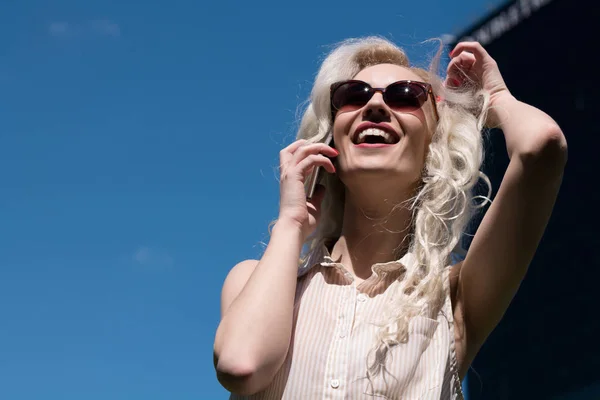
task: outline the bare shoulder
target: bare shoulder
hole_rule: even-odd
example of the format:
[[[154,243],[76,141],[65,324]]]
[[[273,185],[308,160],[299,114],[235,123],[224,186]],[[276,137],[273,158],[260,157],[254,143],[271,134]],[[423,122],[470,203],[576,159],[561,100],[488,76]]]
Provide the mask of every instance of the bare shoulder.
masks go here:
[[[229,272],[224,282],[221,295],[221,316],[223,316],[227,310],[243,289],[256,267],[259,261],[258,260],[248,259],[236,264]]]
[[[466,334],[464,314],[464,310],[459,291],[460,291],[459,279],[463,263],[462,261],[453,265],[450,270],[449,277],[449,282],[451,299],[453,312],[455,348],[459,370],[459,374],[461,379],[464,377],[472,360],[470,360],[466,353],[467,346],[466,339]]]
[[[224,287],[228,285],[232,285],[241,280],[245,283],[256,267],[259,261],[253,259],[249,259],[240,262],[233,267],[228,274],[225,280]]]

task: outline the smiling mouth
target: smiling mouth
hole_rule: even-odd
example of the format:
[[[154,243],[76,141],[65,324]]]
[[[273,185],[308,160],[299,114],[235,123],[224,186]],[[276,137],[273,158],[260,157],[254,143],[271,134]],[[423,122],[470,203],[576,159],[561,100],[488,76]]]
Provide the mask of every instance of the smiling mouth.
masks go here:
[[[399,142],[399,138],[395,135],[383,130],[376,128],[370,128],[364,130],[360,132],[353,138],[353,142],[355,145],[368,144],[393,145]]]

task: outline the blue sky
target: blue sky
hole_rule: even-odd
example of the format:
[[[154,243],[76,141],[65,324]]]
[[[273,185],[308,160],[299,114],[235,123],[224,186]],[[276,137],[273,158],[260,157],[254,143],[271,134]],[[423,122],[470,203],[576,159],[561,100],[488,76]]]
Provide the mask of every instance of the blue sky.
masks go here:
[[[423,2],[379,1],[375,3],[352,1],[255,2],[149,1],[3,1],[0,18],[0,399],[13,400],[219,399],[227,396],[214,377],[212,362],[213,337],[219,318],[219,292],[228,270],[242,259],[260,257],[269,222],[277,216],[278,188],[275,171],[279,150],[294,139],[297,107],[306,98],[319,62],[329,46],[345,38],[379,33],[403,45],[414,60],[422,64],[431,48],[418,42],[445,34],[457,34],[501,1]]]

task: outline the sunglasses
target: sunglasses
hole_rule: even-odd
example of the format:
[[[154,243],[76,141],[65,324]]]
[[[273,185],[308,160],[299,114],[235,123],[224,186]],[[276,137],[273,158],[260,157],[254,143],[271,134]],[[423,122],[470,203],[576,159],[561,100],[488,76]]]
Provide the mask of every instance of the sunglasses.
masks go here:
[[[338,110],[351,111],[359,109],[365,106],[370,100],[376,92],[381,92],[384,101],[393,111],[408,112],[414,111],[421,108],[430,96],[431,97],[436,119],[439,119],[436,102],[431,85],[427,83],[417,81],[405,80],[395,82],[389,85],[385,88],[373,88],[368,83],[358,80],[348,80],[332,84],[330,90],[332,117],[333,119]]]

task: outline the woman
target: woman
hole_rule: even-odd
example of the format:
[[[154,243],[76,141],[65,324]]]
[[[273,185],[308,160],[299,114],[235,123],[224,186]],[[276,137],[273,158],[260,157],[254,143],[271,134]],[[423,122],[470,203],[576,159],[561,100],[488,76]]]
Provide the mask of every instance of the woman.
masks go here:
[[[548,221],[559,188],[567,156],[566,141],[558,125],[547,114],[512,97],[494,61],[478,42],[462,42],[451,53],[445,83],[429,72],[411,67],[403,51],[383,38],[344,41],[322,63],[296,141],[281,151],[280,212],[262,260],[247,260],[233,267],[222,289],[222,319],[216,334],[214,354],[218,380],[237,398],[274,399],[323,398],[462,399],[460,381],[486,338],[502,317],[525,274]],[[463,261],[450,266],[450,255],[455,248],[476,205],[470,192],[481,176],[482,146],[481,130],[485,127],[500,126],[505,136],[510,162],[496,197],[487,212]],[[323,184],[308,202],[305,196],[304,181],[317,166],[327,171]],[[329,132],[333,133],[332,147],[322,143]],[[434,71],[442,51],[433,62]]]

